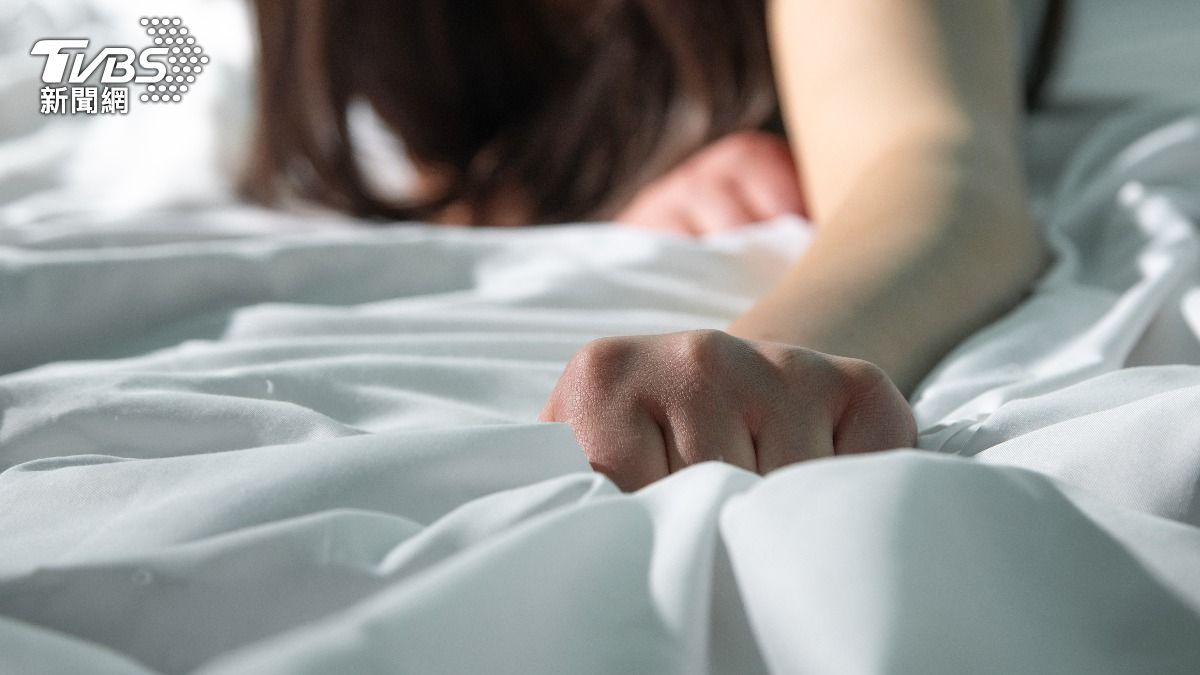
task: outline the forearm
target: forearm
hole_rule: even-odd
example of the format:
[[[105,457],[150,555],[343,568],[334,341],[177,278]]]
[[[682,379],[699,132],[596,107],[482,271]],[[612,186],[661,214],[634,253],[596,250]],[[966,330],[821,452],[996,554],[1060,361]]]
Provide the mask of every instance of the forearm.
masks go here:
[[[1027,212],[1011,158],[966,141],[928,141],[921,139],[885,151],[860,174],[852,195],[819,226],[812,245],[778,285],[730,328],[738,336],[788,343],[874,362],[888,372],[901,390],[909,393],[943,354],[971,332],[1012,306],[1030,286],[1045,262],[1045,252]]]
[[[785,279],[730,329],[739,335],[789,343],[872,361],[884,368],[903,391],[911,391],[936,360],[965,336],[1012,305],[1029,286],[1043,265],[1044,251],[1026,209],[1017,145],[1019,120],[1010,0],[769,0],[772,50],[786,124],[804,182],[806,202],[818,233],[812,246]]]

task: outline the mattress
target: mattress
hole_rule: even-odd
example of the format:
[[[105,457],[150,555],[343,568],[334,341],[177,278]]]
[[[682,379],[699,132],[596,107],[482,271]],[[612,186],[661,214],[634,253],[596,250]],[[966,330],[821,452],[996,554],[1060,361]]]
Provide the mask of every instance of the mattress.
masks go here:
[[[0,671],[61,673],[416,673],[1197,672],[1200,661],[1200,326],[1200,111],[1150,100],[1106,112],[1035,187],[1056,263],[1023,303],[949,353],[911,398],[921,431],[917,448],[805,463],[760,477],[720,463],[699,464],[631,495],[591,472],[568,427],[535,421],[567,358],[593,337],[724,326],[778,278],[810,240],[806,223],[790,218],[696,241],[599,224],[474,232],[412,223],[373,229],[333,214],[272,212],[237,203],[225,178],[241,144],[249,51],[236,3],[211,3],[193,22],[226,54],[186,104],[85,123],[29,115],[37,85],[14,69],[0,100],[0,353]],[[58,21],[98,35],[125,31],[125,5],[63,3],[24,24],[35,33]]]

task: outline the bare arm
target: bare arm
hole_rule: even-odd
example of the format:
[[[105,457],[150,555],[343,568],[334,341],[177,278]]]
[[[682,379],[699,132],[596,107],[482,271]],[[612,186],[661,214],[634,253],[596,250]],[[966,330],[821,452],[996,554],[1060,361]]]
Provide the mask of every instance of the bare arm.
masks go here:
[[[917,435],[912,413],[896,386],[910,391],[941,354],[975,328],[1013,304],[1041,268],[1044,252],[1026,210],[1016,151],[1016,79],[1011,62],[1007,3],[1002,0],[770,0],[776,68],[800,176],[806,176],[804,202],[819,231],[811,247],[783,281],[730,328],[736,336],[700,331],[658,336],[608,338],[588,344],[569,364],[543,411],[543,420],[570,422],[592,465],[629,490],[693,463],[718,459],[763,473],[805,459],[910,446]]]
[[[770,0],[770,28],[779,88],[800,174],[806,177],[805,199],[818,232],[813,244],[784,280],[730,328],[741,337],[771,340],[868,360],[881,366],[903,391],[911,391],[937,359],[968,333],[1012,305],[1044,265],[1044,252],[1026,208],[1016,141],[1019,120],[1009,1],[993,0]]]

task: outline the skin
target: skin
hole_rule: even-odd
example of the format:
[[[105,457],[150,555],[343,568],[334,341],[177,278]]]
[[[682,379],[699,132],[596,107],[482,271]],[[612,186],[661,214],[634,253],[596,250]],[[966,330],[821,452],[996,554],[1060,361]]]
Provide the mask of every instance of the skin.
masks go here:
[[[721,459],[763,473],[804,459],[908,446],[916,442],[912,413],[902,399],[948,349],[1019,301],[1045,264],[1046,254],[1027,210],[1016,142],[1019,121],[1012,35],[995,27],[1013,25],[1006,0],[769,0],[771,44],[795,171],[780,169],[779,151],[758,139],[732,139],[745,147],[712,149],[646,189],[621,216],[628,221],[693,235],[751,222],[766,214],[805,208],[817,231],[813,243],[784,279],[723,333],[700,332],[655,336],[609,338],[586,346],[567,367],[545,407],[542,420],[570,423],[592,465],[625,489],[636,489],[699,460]],[[785,175],[803,176],[802,198],[776,187],[772,200],[747,198],[751,186],[781,186]],[[756,152],[764,156],[763,177],[738,178]]]
[[[755,131],[732,134],[709,146],[657,180],[644,187],[616,218],[617,222],[637,228],[668,232],[688,236],[701,236],[765,221],[786,214],[805,214],[804,199],[795,159],[786,141],[773,134]]]
[[[881,369],[865,361],[839,357],[789,345],[736,338],[724,332],[708,330],[649,336],[608,338],[592,342],[572,359],[542,414],[543,419],[570,422],[595,469],[609,475],[620,488],[632,491],[686,466],[705,461],[723,461],[760,474],[807,459],[876,451],[913,444],[917,428],[904,398]]]

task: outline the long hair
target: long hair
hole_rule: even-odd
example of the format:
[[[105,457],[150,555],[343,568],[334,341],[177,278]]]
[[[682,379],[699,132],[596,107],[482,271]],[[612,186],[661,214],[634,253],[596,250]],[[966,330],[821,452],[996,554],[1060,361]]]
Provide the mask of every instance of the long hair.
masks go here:
[[[638,187],[713,139],[777,119],[777,105],[766,32],[765,1],[746,0],[254,0],[260,45],[257,124],[242,185],[245,196],[269,204],[289,195],[359,216],[390,220],[434,220],[454,206],[455,219],[469,223],[563,222],[610,216]],[[400,141],[420,176],[419,189],[409,194],[387,193],[366,180],[347,115],[355,104],[365,104]]]
[[[397,220],[433,218],[449,205],[466,206],[465,219],[477,223],[513,220],[559,222],[605,216],[643,181],[712,139],[737,130],[761,126],[775,111],[775,97],[766,38],[764,2],[675,0],[402,0],[255,0],[260,41],[258,120],[243,187],[247,196],[268,203],[288,194],[358,215]],[[418,195],[378,194],[364,178],[347,115],[354,103],[365,103],[399,140],[424,179]]]

